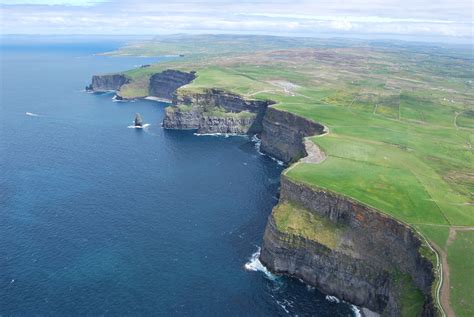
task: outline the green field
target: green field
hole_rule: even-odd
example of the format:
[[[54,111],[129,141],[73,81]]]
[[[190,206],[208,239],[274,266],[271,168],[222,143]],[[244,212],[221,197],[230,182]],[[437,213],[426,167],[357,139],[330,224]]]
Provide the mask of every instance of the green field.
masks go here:
[[[172,62],[126,72],[135,82],[121,92],[129,97],[146,95],[141,84],[151,73],[168,68],[197,71],[197,80],[180,89],[180,93],[210,88],[221,88],[250,98],[275,100],[277,109],[288,111],[321,123],[329,128],[329,135],[311,139],[327,154],[327,159],[319,165],[303,163],[290,166],[285,172],[289,178],[316,187],[324,188],[360,201],[413,226],[432,242],[447,252],[450,272],[451,305],[458,316],[472,316],[474,311],[472,295],[474,287],[473,232],[459,231],[454,240],[447,244],[449,230],[454,226],[474,227],[474,75],[472,54],[462,48],[396,43],[375,43],[351,42],[346,45],[341,41],[302,41],[299,46],[293,41],[278,42],[275,38],[252,49],[244,45],[232,53],[222,48],[223,55],[216,57],[222,44],[216,44],[208,52],[200,51],[193,55],[190,44],[182,44],[177,53],[185,52],[192,56]],[[159,43],[148,43],[149,47],[135,48],[137,52],[159,53]],[[161,48],[173,51],[177,44]]]

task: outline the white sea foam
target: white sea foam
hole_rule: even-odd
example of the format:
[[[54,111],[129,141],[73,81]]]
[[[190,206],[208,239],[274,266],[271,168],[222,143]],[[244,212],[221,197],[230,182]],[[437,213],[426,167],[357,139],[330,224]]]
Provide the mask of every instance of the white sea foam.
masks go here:
[[[41,115],[30,112],[28,112],[24,113],[28,116],[36,117],[40,117]]]
[[[170,99],[157,97],[155,96],[148,96],[143,99],[159,102],[162,103],[172,103],[172,100]]]
[[[290,312],[287,308],[287,307],[284,302],[276,300],[277,304],[288,314],[290,314]]]
[[[348,303],[334,296],[328,295],[326,295],[325,299],[330,302],[337,303],[343,302],[344,303]],[[352,304],[350,304],[351,309],[354,313],[354,316],[358,317],[362,317],[362,315],[360,311],[359,307],[356,306]]]
[[[262,248],[258,247],[257,252],[253,253],[250,259],[244,266],[246,270],[251,271],[259,271],[265,274],[265,276],[271,280],[276,280],[277,276],[273,274],[261,263],[259,259],[261,249]]]
[[[127,99],[117,99],[117,95],[115,93],[113,97],[112,96],[112,101],[115,102],[128,102],[131,100]]]
[[[330,302],[339,303],[340,303],[340,301],[337,297],[329,295],[326,295],[326,300]]]
[[[195,136],[213,136],[222,137],[222,136],[226,138],[231,137],[248,137],[245,135],[234,134],[222,133],[194,133]]]
[[[360,317],[362,316],[360,310],[357,306],[353,305],[351,305],[351,308],[354,313],[354,314],[356,317]]]
[[[261,149],[261,140],[256,136],[258,135],[254,135],[253,137],[252,135],[251,141],[255,143],[255,147],[258,153],[263,156],[266,156],[275,161],[278,165],[283,166],[286,164],[284,162],[273,157],[262,152]]]
[[[131,125],[127,126],[127,128],[134,129],[145,129],[149,127],[151,125],[149,124],[144,124],[143,126],[139,126]]]

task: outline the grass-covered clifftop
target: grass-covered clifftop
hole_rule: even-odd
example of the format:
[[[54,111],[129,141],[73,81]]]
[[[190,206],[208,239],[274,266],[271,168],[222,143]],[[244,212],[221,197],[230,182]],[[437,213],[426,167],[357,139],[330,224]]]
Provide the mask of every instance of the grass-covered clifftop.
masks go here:
[[[317,187],[321,187],[358,200],[413,226],[437,246],[440,254],[446,256],[449,270],[448,290],[451,305],[457,315],[466,316],[473,314],[474,264],[464,259],[467,254],[474,254],[474,160],[474,76],[472,56],[465,50],[432,46],[372,43],[344,45],[343,41],[327,45],[304,42],[299,46],[293,43],[290,48],[285,40],[283,44],[259,45],[253,50],[247,47],[229,52],[226,45],[217,44],[189,57],[125,72],[133,81],[121,89],[121,94],[130,97],[147,95],[148,78],[154,73],[169,68],[196,72],[197,77],[192,83],[181,88],[179,93],[193,92],[209,88],[218,88],[242,95],[247,98],[275,100],[277,109],[288,111],[323,124],[329,128],[329,135],[311,139],[324,150],[328,158],[321,164],[300,163],[291,167],[285,172],[289,178]],[[145,45],[125,48],[123,52],[144,55],[171,53],[178,45],[158,48],[155,42]],[[194,54],[190,47],[173,52],[179,54]]]

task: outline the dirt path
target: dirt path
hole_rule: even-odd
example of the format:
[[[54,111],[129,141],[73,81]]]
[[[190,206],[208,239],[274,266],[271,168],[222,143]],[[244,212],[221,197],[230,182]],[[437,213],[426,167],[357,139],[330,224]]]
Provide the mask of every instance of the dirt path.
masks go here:
[[[474,227],[467,227],[453,226],[451,227],[450,228],[449,234],[448,238],[447,243],[448,248],[453,242],[456,238],[456,235],[457,231],[474,231]]]
[[[446,251],[435,244],[431,242],[432,245],[438,253],[441,259],[442,274],[443,278],[440,292],[440,296],[441,304],[445,312],[448,317],[452,317],[456,316],[450,304],[450,288],[451,290],[450,281],[450,272],[448,262],[448,256]],[[450,229],[448,238],[446,246],[449,247],[453,243],[456,238],[456,231],[474,231],[474,227],[463,227],[452,226]]]
[[[434,248],[438,253],[440,257],[442,273],[442,283],[440,291],[440,299],[442,307],[448,317],[455,317],[455,313],[450,304],[449,297],[450,299],[450,275],[448,262],[447,257],[447,253],[441,248],[435,244],[431,243]]]
[[[312,163],[316,164],[320,163],[326,159],[326,155],[325,154],[315,143],[308,139],[305,139],[304,142],[306,151],[308,155],[300,160],[299,162],[306,163]]]
[[[463,112],[455,112],[454,123],[454,128],[455,126],[456,130],[459,130],[459,126],[457,124],[457,120],[458,116]]]

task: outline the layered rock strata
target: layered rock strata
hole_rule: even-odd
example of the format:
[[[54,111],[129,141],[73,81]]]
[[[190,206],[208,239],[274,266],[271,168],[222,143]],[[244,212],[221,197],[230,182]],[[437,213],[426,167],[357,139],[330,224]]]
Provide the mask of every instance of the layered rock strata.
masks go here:
[[[177,89],[193,81],[196,77],[195,72],[185,72],[174,70],[165,70],[165,71],[151,75],[148,82],[148,96],[155,97],[158,99],[171,102],[175,97],[175,93]],[[86,90],[97,92],[117,91],[116,99],[120,100],[126,99],[126,97],[120,95],[120,89],[125,85],[135,83],[129,77],[123,74],[106,74],[104,75],[95,75],[92,77],[92,81],[90,85],[86,87]]]
[[[90,91],[99,92],[116,91],[120,89],[121,86],[130,82],[129,78],[122,74],[108,74],[104,75],[95,75],[92,77],[92,81],[90,85],[85,88]]]
[[[402,292],[406,291],[400,282],[401,277],[409,277],[408,281],[424,295],[425,301],[422,315],[434,315],[431,293],[435,275],[432,263],[421,255],[422,241],[409,227],[371,208],[347,198],[325,190],[312,188],[306,185],[296,183],[285,176],[281,176],[280,203],[289,203],[296,204],[319,217],[327,218],[335,225],[345,228],[334,246],[328,246],[302,236],[279,230],[272,213],[269,219],[264,236],[264,241],[260,257],[261,262],[273,272],[282,273],[297,277],[327,293],[385,315],[400,316],[403,308]]]
[[[173,100],[173,106],[166,108],[165,117],[163,123],[163,127],[167,129],[189,129],[196,130],[200,133],[246,134],[252,134],[261,133],[263,127],[262,122],[267,108],[271,101],[255,100],[248,100],[238,95],[215,89],[210,89],[205,91],[193,93],[188,92],[180,94]]]
[[[307,136],[317,135],[325,133],[325,128],[323,125],[288,112],[279,110],[274,108],[268,108],[263,120],[263,127],[261,135],[261,150],[266,153],[284,162],[289,163],[297,160],[302,157],[306,156],[305,147],[303,143],[303,138]]]
[[[193,81],[196,77],[195,72],[190,72],[190,73],[174,70],[166,70],[162,72],[154,74],[150,77],[149,86],[149,95],[152,96],[167,100],[173,100],[175,97],[175,93],[177,89]]]

